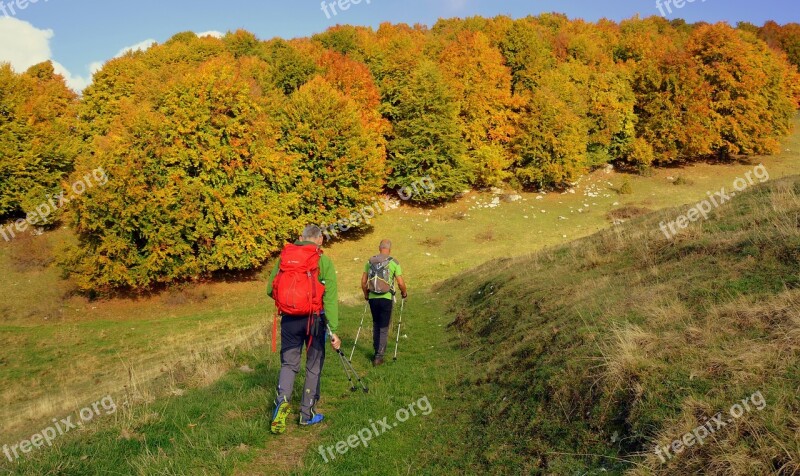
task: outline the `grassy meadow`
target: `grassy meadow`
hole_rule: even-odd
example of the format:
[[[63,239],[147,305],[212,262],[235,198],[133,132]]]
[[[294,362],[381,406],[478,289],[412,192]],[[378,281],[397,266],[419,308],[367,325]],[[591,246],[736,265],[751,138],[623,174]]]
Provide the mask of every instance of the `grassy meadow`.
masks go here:
[[[515,473],[517,467],[534,474],[546,466],[554,474],[678,473],[685,463],[697,472],[710,467],[733,474],[766,474],[758,471],[799,472],[797,438],[797,331],[797,226],[797,179],[780,179],[800,173],[800,134],[794,133],[779,156],[754,158],[742,163],[705,163],[654,170],[644,176],[600,169],[581,179],[571,192],[500,194],[471,192],[454,203],[433,209],[403,206],[377,217],[370,229],[350,232],[325,247],[339,273],[343,344],[349,353],[363,308],[358,284],[364,263],[384,236],[395,241],[394,254],[403,265],[411,296],[404,313],[400,360],[374,370],[369,364],[371,326],[366,327],[353,362],[371,388],[370,394],[351,393],[336,354],[328,354],[321,407],[330,421],[310,430],[292,426],[281,439],[268,434],[268,420],[279,360],[266,346],[273,305],[264,295],[267,271],[178,286],[149,295],[91,301],[76,293],[54,262],[54,251],[74,238],[65,228],[0,244],[0,419],[4,444],[13,444],[88,403],[113,394],[121,411],[13,464],[0,460],[0,474],[334,474],[366,472],[389,474]],[[696,424],[697,416],[735,401],[761,388],[770,405],[763,413],[748,415],[720,440],[661,467],[653,454],[635,456],[651,444],[646,435],[657,434],[664,445]],[[762,162],[775,182],[721,207],[709,222],[693,225],[673,242],[666,242],[657,225],[675,218],[708,193],[726,187]],[[426,395],[433,410],[430,415],[413,417],[370,442],[326,464],[317,446],[330,446]],[[758,466],[769,458],[785,468]]]

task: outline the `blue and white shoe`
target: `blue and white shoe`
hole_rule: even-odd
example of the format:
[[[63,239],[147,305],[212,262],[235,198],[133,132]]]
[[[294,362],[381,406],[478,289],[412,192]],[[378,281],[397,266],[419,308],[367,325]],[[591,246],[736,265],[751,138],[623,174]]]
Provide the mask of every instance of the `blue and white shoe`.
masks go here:
[[[304,421],[304,419],[302,415],[300,416],[300,420],[299,424],[302,426],[309,426],[317,424],[322,422],[324,418],[324,414],[314,414],[310,420],[306,421]]]

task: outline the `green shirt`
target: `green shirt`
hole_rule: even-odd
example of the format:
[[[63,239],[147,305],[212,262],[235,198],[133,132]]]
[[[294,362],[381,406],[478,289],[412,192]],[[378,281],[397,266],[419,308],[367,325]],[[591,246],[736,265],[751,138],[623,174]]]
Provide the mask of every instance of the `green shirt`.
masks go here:
[[[338,291],[337,278],[333,263],[331,259],[323,254],[320,258],[319,265],[320,271],[319,276],[319,280],[325,287],[325,291],[323,297],[324,312],[327,320],[330,326],[331,332],[336,333],[338,329],[339,320],[338,305]],[[273,269],[268,283],[267,294],[272,297],[274,280],[278,273],[280,268],[280,260],[278,260]],[[294,245],[303,246],[315,243],[304,241],[297,241]]]
[[[392,259],[388,266],[390,273],[390,281],[394,287],[395,282],[396,278],[402,276],[402,268],[396,260]],[[369,299],[374,299],[379,298],[392,300],[393,296],[391,292],[380,294],[369,292]],[[370,268],[370,263],[366,262],[364,272],[369,274]]]

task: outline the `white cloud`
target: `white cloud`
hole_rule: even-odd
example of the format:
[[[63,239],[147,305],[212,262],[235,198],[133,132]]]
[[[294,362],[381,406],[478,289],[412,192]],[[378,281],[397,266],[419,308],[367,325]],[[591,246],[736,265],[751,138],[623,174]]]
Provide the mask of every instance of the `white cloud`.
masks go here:
[[[146,51],[150,47],[157,43],[155,39],[148,39],[133,45],[125,47],[119,50],[116,55],[111,59],[118,58],[124,55],[129,52],[138,51]],[[104,66],[105,62],[101,61],[93,61],[88,67],[92,75],[98,71]]]
[[[45,61],[51,57],[49,42],[54,35],[53,30],[39,30],[28,23],[9,16],[2,16],[0,20],[0,61],[8,62],[17,70],[24,70],[35,64]]]
[[[211,36],[217,38],[222,38],[225,34],[218,31],[212,30],[210,31],[195,34],[199,37]]]
[[[129,52],[138,51],[146,51],[150,47],[157,43],[155,39],[148,39],[132,45],[122,48],[113,58],[117,58],[122,56]]]
[[[68,87],[79,93],[85,89],[92,81],[91,76],[93,72],[87,77],[75,75],[62,65],[56,61],[52,61],[55,72],[63,76]]]
[[[0,62],[9,62],[15,71],[22,72],[34,65],[52,59],[52,53],[50,47],[50,40],[55,36],[53,31],[49,29],[45,30],[38,29],[29,23],[9,16],[0,17]],[[60,63],[53,61],[54,71],[64,77],[68,86],[77,91],[84,89],[91,81],[87,78],[73,75]]]

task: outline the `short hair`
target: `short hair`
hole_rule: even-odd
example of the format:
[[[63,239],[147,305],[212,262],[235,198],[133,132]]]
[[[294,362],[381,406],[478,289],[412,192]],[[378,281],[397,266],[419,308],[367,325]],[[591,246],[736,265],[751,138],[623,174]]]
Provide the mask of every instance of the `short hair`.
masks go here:
[[[379,250],[391,250],[392,248],[392,244],[391,240],[387,239],[385,239],[381,241],[379,246]]]
[[[302,239],[308,241],[312,241],[318,239],[322,237],[322,231],[320,227],[316,225],[311,224],[306,226],[302,234]]]

